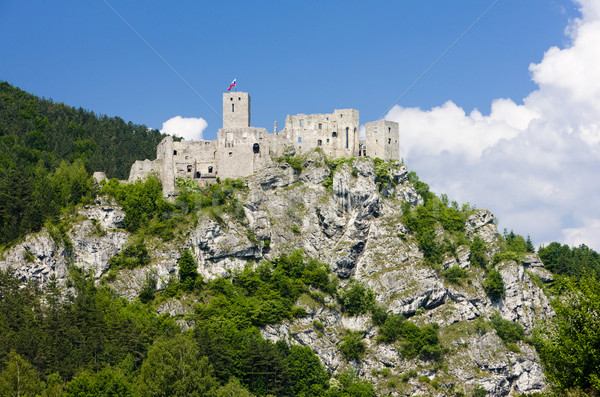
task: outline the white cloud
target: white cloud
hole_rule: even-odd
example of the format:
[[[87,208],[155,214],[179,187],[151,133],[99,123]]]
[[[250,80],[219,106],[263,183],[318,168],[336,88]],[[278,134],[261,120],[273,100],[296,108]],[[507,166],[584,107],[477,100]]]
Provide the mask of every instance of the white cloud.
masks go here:
[[[600,195],[600,66],[600,3],[596,0],[578,0],[582,17],[572,21],[566,31],[571,41],[570,47],[562,49],[551,47],[539,64],[532,64],[529,69],[538,88],[527,96],[521,106],[508,99],[498,99],[493,102],[489,116],[475,110],[468,114],[451,101],[430,110],[395,106],[385,117],[400,123],[401,139],[401,152],[410,168],[414,170],[439,193],[447,193],[451,198],[489,208],[499,216],[500,225],[521,234],[530,234],[536,244],[558,241],[574,245],[585,244],[600,251],[600,206],[596,203]]]
[[[184,118],[180,116],[176,116],[164,122],[161,131],[163,133],[184,138],[186,140],[203,140],[202,132],[207,128],[207,122],[201,118]]]

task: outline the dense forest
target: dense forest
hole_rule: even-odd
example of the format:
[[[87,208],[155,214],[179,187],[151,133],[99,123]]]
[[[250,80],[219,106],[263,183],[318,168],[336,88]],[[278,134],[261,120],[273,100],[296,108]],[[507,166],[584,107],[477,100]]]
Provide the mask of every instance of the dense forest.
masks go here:
[[[97,115],[81,108],[77,109],[48,99],[41,99],[5,82],[0,82],[0,245],[9,243],[29,232],[38,230],[46,222],[56,219],[62,209],[92,195],[93,183],[86,177],[95,171],[104,171],[108,177],[127,179],[131,164],[137,159],[154,158],[157,145],[164,136],[158,131],[149,129],[145,126],[126,122],[120,118]]]

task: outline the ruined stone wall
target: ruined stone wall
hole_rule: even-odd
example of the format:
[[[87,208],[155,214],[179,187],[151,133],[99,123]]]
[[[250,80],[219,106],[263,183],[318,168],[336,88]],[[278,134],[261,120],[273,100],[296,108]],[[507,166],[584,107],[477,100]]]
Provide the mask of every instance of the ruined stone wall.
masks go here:
[[[207,184],[211,180],[216,178],[217,168],[217,160],[216,156],[217,148],[217,141],[181,141],[173,143],[173,160],[174,172],[173,176],[175,180],[179,177],[194,179],[202,185]]]
[[[399,124],[395,122],[383,120],[378,120],[376,121],[365,123],[366,141],[365,139],[366,155],[375,158],[377,157],[386,160],[400,160],[399,147]]]
[[[330,114],[299,114],[287,117],[285,128],[279,135],[284,135],[287,142],[292,144],[297,149],[299,153],[305,153],[318,147],[322,148],[325,154],[332,157],[352,157],[358,155],[359,135],[359,111],[352,109],[337,109]]]
[[[273,145],[272,139],[273,135],[268,134],[267,130],[263,128],[245,127],[247,128],[222,129],[218,131],[217,150],[217,173],[220,178],[234,178],[252,175],[255,171],[266,164],[270,159],[271,146]]]
[[[175,195],[175,182],[178,177],[193,179],[201,185],[213,184],[217,177],[224,178],[233,178],[249,176],[268,163],[274,157],[289,153],[303,154],[318,148],[322,149],[324,154],[332,158],[367,156],[399,160],[399,129],[397,123],[380,120],[366,124],[366,139],[359,142],[359,111],[354,109],[337,109],[329,114],[300,114],[287,116],[285,128],[278,133],[270,134],[263,128],[250,127],[250,94],[243,92],[225,92],[223,96],[223,128],[219,130],[217,140],[209,141],[186,141],[174,142],[172,137],[168,136],[161,141],[157,148],[157,160],[135,161],[130,173],[130,181],[144,177],[152,171],[160,176],[165,196]]]
[[[131,167],[128,182],[133,182],[138,179],[144,179],[148,174],[153,173],[160,175],[162,167],[162,160],[147,160],[139,160],[135,161]]]

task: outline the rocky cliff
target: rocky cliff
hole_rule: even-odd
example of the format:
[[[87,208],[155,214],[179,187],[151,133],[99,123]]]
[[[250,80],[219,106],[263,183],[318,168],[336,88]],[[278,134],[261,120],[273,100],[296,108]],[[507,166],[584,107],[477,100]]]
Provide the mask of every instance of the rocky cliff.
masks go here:
[[[245,219],[200,217],[194,226],[181,232],[170,242],[150,238],[147,242],[151,260],[148,266],[110,273],[109,259],[127,246],[132,236],[121,228],[124,211],[108,199],[98,199],[95,204],[82,207],[62,235],[55,230],[45,230],[4,251],[0,260],[0,268],[12,267],[22,279],[34,279],[44,284],[53,275],[66,284],[70,265],[90,270],[99,281],[107,284],[130,299],[136,298],[149,274],[158,279],[157,288],[162,289],[170,277],[177,274],[177,260],[183,248],[190,248],[198,263],[198,271],[206,278],[229,277],[248,263],[256,263],[300,248],[309,256],[329,264],[343,285],[351,279],[359,280],[375,292],[377,302],[395,314],[401,314],[420,325],[435,323],[440,325],[439,335],[445,350],[443,362],[402,358],[397,344],[377,343],[378,329],[367,315],[350,317],[341,312],[337,303],[328,298],[323,302],[303,298],[299,303],[307,312],[307,317],[264,327],[261,332],[265,338],[310,346],[331,373],[353,369],[361,376],[374,382],[380,395],[453,395],[456,390],[471,391],[476,384],[486,389],[489,395],[503,396],[544,390],[545,382],[535,349],[527,343],[505,344],[487,322],[496,311],[505,319],[521,324],[528,335],[536,321],[553,315],[548,299],[537,284],[553,278],[534,253],[521,260],[507,259],[495,264],[504,282],[504,297],[493,302],[484,291],[485,272],[481,267],[472,265],[469,241],[477,237],[484,240],[488,259],[498,249],[500,242],[493,216],[488,210],[470,210],[464,229],[465,241],[458,240],[453,254],[447,254],[439,266],[428,265],[414,235],[403,223],[402,207],[423,205],[423,200],[409,180],[407,167],[398,163],[388,165],[389,185],[378,184],[374,161],[364,158],[341,164],[333,174],[318,151],[304,159],[303,170],[295,169],[285,163],[273,163],[245,180],[249,189],[237,195],[245,210]],[[358,331],[363,335],[367,350],[362,360],[347,361],[339,352],[338,345],[346,330]],[[183,326],[194,326],[185,317],[195,303],[189,298],[167,300],[158,310],[178,317]],[[451,283],[442,276],[444,270],[456,266],[464,269],[468,277],[463,283]],[[440,240],[453,238],[439,226],[435,238]],[[332,177],[329,189],[322,182]],[[316,329],[315,320],[324,325]]]

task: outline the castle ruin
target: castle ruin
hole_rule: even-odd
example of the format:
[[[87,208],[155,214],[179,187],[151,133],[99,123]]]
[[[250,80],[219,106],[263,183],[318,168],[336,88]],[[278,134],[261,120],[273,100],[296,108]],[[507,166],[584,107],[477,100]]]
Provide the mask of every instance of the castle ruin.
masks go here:
[[[197,181],[199,185],[204,186],[215,182],[217,177],[224,178],[235,178],[249,176],[271,161],[275,157],[285,154],[303,154],[319,148],[330,158],[369,156],[389,160],[399,160],[399,123],[383,120],[365,123],[366,140],[359,140],[359,111],[354,109],[335,110],[329,114],[300,114],[287,116],[284,129],[277,131],[276,123],[274,133],[269,134],[265,128],[251,127],[251,106],[250,95],[245,92],[225,92],[223,96],[223,128],[219,129],[217,139],[210,141],[174,141],[171,136],[165,137],[157,147],[157,158],[153,160],[136,161],[131,167],[129,182],[145,177],[150,173],[156,173],[162,182],[164,196],[173,196],[175,192],[175,182],[177,178],[188,178]]]

